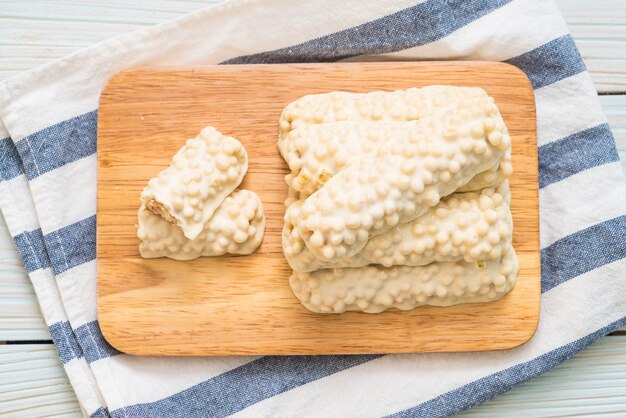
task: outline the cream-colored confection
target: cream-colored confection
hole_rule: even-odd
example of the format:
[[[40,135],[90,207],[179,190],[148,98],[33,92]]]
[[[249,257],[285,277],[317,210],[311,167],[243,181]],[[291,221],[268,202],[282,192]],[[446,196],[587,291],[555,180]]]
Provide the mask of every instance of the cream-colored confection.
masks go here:
[[[412,88],[390,92],[382,91],[363,93],[335,92],[303,96],[285,107],[279,119],[279,150],[285,157],[285,139],[290,131],[309,124],[318,124],[343,121],[406,121],[417,120],[426,116],[432,116],[462,101],[468,100],[473,101],[488,97],[484,89],[476,87],[462,87],[435,85],[419,88]]]
[[[441,198],[452,193],[465,184],[474,176],[498,164],[509,147],[511,140],[497,107],[490,99],[485,98],[470,106],[464,101],[436,117],[425,117],[417,122],[418,130],[406,143],[396,142],[387,147],[381,147],[377,152],[358,157],[303,202],[300,209],[300,215],[293,225],[307,247],[315,257],[330,261],[352,256],[361,251],[371,237],[381,235],[401,223],[408,223],[439,203]]]
[[[295,295],[308,310],[318,313],[339,313],[347,311],[357,311],[376,313],[392,308],[403,310],[409,310],[422,305],[449,306],[457,304],[494,301],[502,297],[513,288],[518,270],[517,258],[512,248],[503,257],[484,261],[469,262],[465,261],[447,262],[439,262],[417,267],[401,266],[388,267],[372,266],[353,268],[319,270],[311,273],[294,272],[290,278],[290,285]]]
[[[330,261],[316,258],[306,246],[293,226],[300,215],[301,200],[295,203],[286,211],[282,237],[284,253],[288,262],[293,270],[306,272],[328,268],[362,267],[369,264],[421,266],[437,261],[454,261],[458,260],[473,261],[499,258],[510,249],[512,237],[512,222],[510,210],[506,202],[507,197],[491,187],[478,192],[455,193],[445,198],[436,206],[414,220],[397,226],[383,234],[370,239],[362,250],[353,256]],[[503,194],[509,191],[503,188]]]
[[[150,181],[141,194],[142,204],[149,210],[178,226],[187,238],[193,240],[203,231],[203,227],[227,196],[237,188],[247,171],[248,161],[246,150],[238,140],[222,134],[211,126],[203,129],[197,137],[189,139],[186,143],[174,156],[171,164]]]
[[[233,254],[244,255],[253,253],[260,245],[263,238],[265,226],[265,218],[261,201],[254,192],[246,190],[236,190],[225,199],[202,229],[201,233],[193,240],[186,238],[180,228],[141,206],[138,216],[139,221],[137,234],[141,242],[139,248],[141,256],[145,258],[167,257],[178,260],[189,260],[204,256],[218,256],[226,254]]]
[[[380,122],[362,121],[360,122],[339,122],[304,126],[289,132],[285,140],[283,154],[292,172],[284,178],[288,185],[298,191],[311,194],[323,186],[330,178],[357,158],[366,154],[377,152],[380,147],[388,147],[395,141],[406,143],[413,137],[419,134],[417,121],[403,122]],[[507,179],[512,172],[509,151],[500,163],[479,174],[458,191],[473,191],[492,186]]]

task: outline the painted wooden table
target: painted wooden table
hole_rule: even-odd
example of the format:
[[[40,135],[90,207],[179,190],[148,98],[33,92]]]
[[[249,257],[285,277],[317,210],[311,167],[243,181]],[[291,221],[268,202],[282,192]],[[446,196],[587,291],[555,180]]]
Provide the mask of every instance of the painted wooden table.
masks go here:
[[[152,1],[92,0],[79,2],[67,0],[0,0],[0,80],[107,38],[164,21],[218,2],[214,0],[197,1],[157,0]],[[52,344],[28,278],[0,214],[0,415],[15,417],[81,417],[81,411]],[[461,415],[465,417],[511,417],[626,416],[626,328],[604,338],[573,359],[545,374]],[[626,172],[626,0],[557,0],[601,95],[601,101],[614,132],[624,167]]]

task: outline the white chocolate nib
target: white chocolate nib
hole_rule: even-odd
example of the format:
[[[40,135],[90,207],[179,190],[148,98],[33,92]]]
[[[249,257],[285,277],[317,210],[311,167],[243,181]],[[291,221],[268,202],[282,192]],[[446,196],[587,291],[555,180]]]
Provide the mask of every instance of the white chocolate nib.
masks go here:
[[[358,157],[348,166],[335,175],[320,189],[304,201],[294,227],[314,256],[329,261],[333,261],[352,256],[361,251],[371,237],[381,235],[400,224],[411,221],[439,203],[441,198],[452,193],[468,182],[476,175],[498,164],[510,145],[510,137],[497,108],[491,100],[484,98],[474,105],[462,101],[437,117],[426,117],[417,121],[418,129],[405,143],[396,142],[373,153]]]
[[[489,260],[472,262],[463,261],[451,262],[441,262],[419,267],[399,266],[390,267],[370,266],[355,268],[319,270],[311,273],[294,272],[290,278],[290,285],[295,295],[308,310],[319,313],[339,313],[347,311],[361,311],[371,313],[378,313],[390,308],[409,310],[422,305],[447,306],[462,303],[470,303],[494,301],[504,296],[514,286],[518,268],[518,260],[512,247],[503,257]]]
[[[227,196],[239,186],[247,170],[248,160],[246,150],[237,139],[223,135],[211,126],[201,131],[197,137],[187,140],[186,144],[176,153],[170,166],[160,172],[155,178],[151,179],[141,195],[142,204],[149,210],[181,228],[184,236],[193,241],[202,232],[204,226]]]
[[[263,238],[265,226],[265,218],[261,202],[255,193],[247,190],[237,190],[228,196],[218,208],[197,237],[193,241],[186,238],[180,228],[148,210],[142,204],[138,215],[139,221],[138,236],[141,241],[139,248],[142,257],[147,258],[167,257],[178,260],[189,260],[204,256],[218,256],[226,254],[248,255],[254,252],[260,245]]]
[[[286,212],[282,238],[284,253],[292,269],[296,271],[308,272],[326,268],[360,267],[370,264],[378,264],[389,267],[395,265],[421,266],[437,261],[454,261],[458,260],[473,261],[492,259],[500,257],[511,248],[512,234],[512,224],[511,213],[507,203],[509,189],[503,186],[500,194],[493,188],[484,189],[480,192],[455,193],[442,200],[439,204],[414,220],[397,226],[383,234],[370,239],[362,250],[353,256],[331,261],[316,258],[304,244],[293,225],[298,218],[302,201],[295,202]]]

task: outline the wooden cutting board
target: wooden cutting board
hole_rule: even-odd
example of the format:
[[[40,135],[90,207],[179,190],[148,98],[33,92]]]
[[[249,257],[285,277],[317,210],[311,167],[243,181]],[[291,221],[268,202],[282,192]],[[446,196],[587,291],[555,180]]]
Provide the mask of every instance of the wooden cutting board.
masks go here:
[[[539,317],[540,291],[537,154],[534,98],[529,81],[517,68],[501,63],[458,62],[388,62],[362,63],[217,66],[188,70],[138,70],[115,75],[102,92],[99,109],[98,138],[97,255],[98,269],[98,319],[104,335],[113,346],[124,352],[143,355],[235,355],[393,353],[494,350],[516,347],[533,336]],[[277,121],[284,106],[303,95],[341,90],[356,92],[402,89],[434,84],[483,87],[496,100],[513,139],[512,211],[514,220],[514,245],[521,264],[516,286],[507,296],[496,302],[445,307],[421,307],[411,311],[389,311],[380,314],[348,313],[337,315],[310,314],[292,294],[288,282],[290,271],[282,253],[280,236],[287,188],[283,178],[289,170],[277,151]],[[208,124],[242,141],[249,154],[249,170],[241,187],[255,191],[261,198],[268,221],[263,245],[253,255],[240,257],[204,258],[184,262],[167,259],[143,259],[139,256],[136,229],[139,195],[148,180],[169,164],[176,150]]]

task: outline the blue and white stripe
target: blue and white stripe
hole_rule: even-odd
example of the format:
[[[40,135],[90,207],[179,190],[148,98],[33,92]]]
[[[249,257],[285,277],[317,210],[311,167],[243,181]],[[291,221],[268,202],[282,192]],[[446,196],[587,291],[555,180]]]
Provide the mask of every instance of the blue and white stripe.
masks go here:
[[[532,360],[524,362],[497,372],[439,396],[431,400],[388,416],[389,418],[430,417],[443,417],[454,414],[463,410],[491,399],[505,392],[515,385],[522,383],[550,368],[554,367],[573,356],[583,348],[587,346],[600,337],[605,335],[620,326],[624,325],[625,321],[621,320],[612,323],[575,341],[548,352]],[[462,399],[462,404],[458,401]]]
[[[381,1],[368,7],[348,2],[339,10],[333,1],[291,2],[260,0],[251,8],[249,2],[237,1],[91,48],[61,62],[7,81],[0,91],[1,115],[13,138],[0,140],[0,204],[33,282],[47,276],[57,295],[56,299],[37,291],[47,320],[55,342],[81,402],[88,403],[90,415],[99,417],[200,416],[348,416],[446,416],[488,399],[564,361],[601,336],[626,322],[626,288],[622,272],[626,267],[626,188],[610,130],[600,109],[583,62],[554,4],[538,0],[435,1]],[[215,63],[265,63],[387,59],[441,59],[501,60],[515,65],[527,74],[536,93],[539,146],[542,266],[542,316],[536,336],[527,344],[507,352],[486,353],[367,356],[326,356],[235,358],[145,358],[122,355],[105,342],[97,324],[95,304],[95,198],[97,93],[114,71],[137,65],[195,65]],[[270,31],[249,32],[258,27],[273,27]],[[30,207],[18,204],[27,195]],[[293,17],[300,16],[295,30]]]
[[[0,156],[2,170],[0,170],[0,205],[10,230],[30,277],[41,306],[41,310],[70,381],[84,409],[90,414],[97,411],[104,411],[108,414],[103,397],[83,354],[75,333],[68,320],[50,263],[33,205],[29,187],[16,149],[9,137],[0,141],[4,148]],[[4,127],[0,121],[0,134],[7,134]]]

